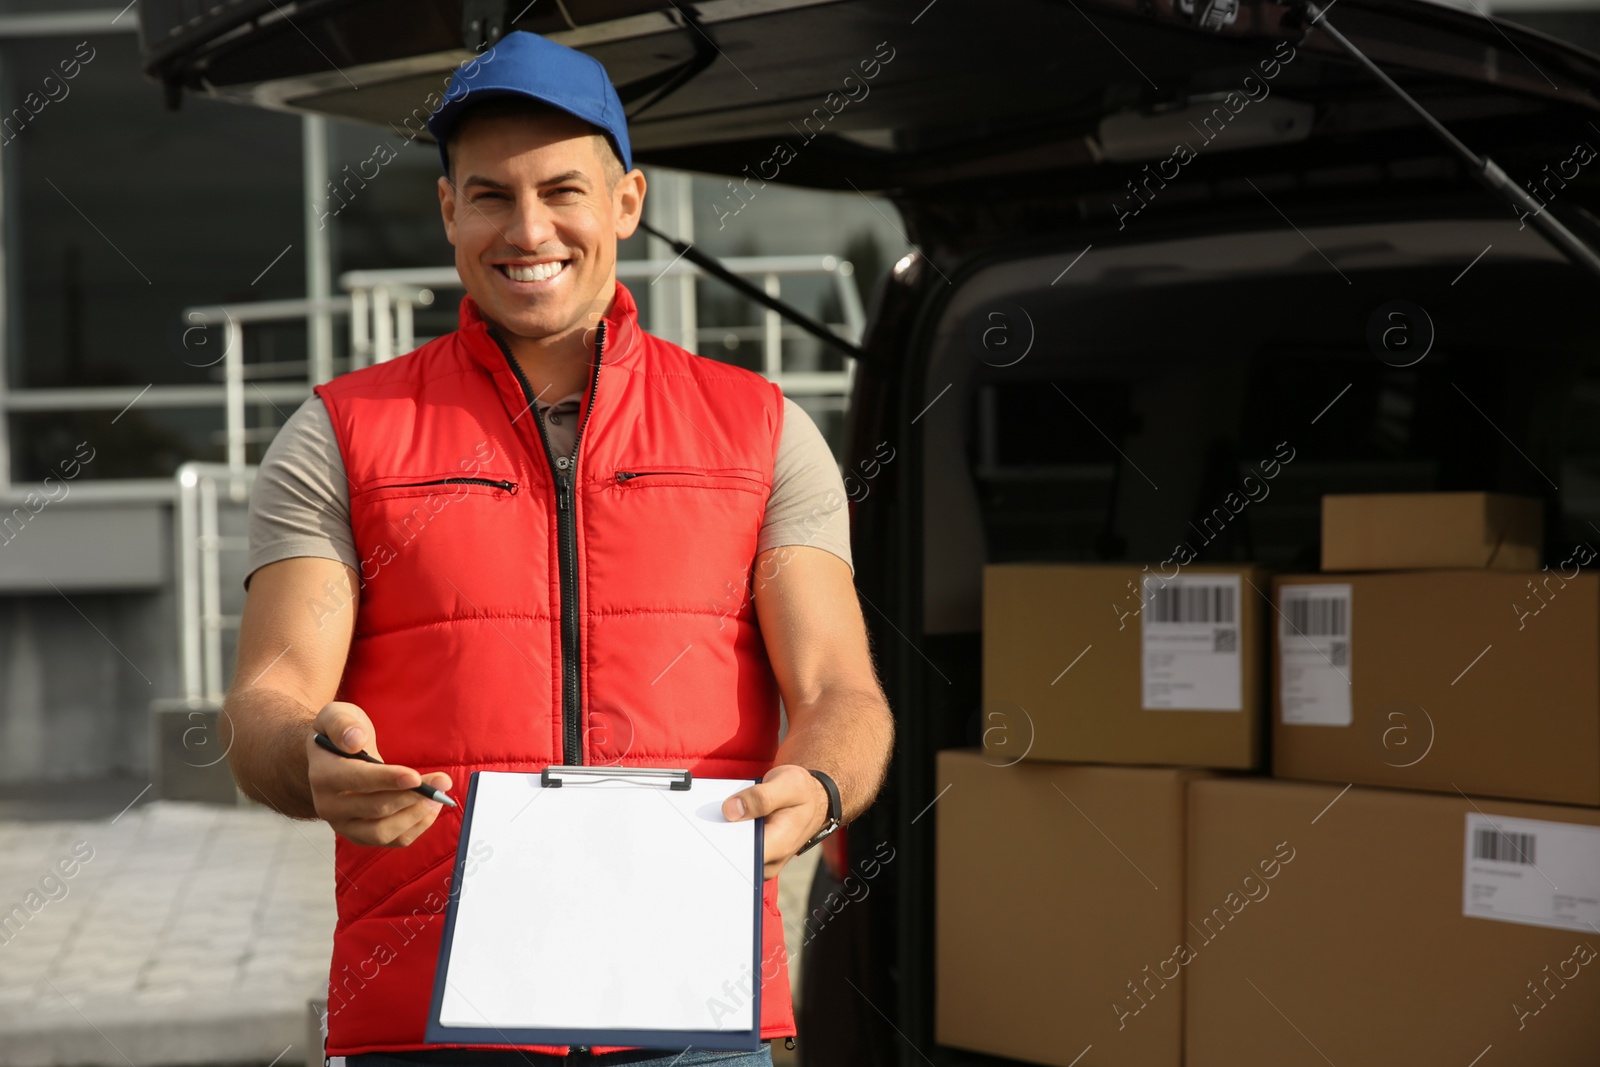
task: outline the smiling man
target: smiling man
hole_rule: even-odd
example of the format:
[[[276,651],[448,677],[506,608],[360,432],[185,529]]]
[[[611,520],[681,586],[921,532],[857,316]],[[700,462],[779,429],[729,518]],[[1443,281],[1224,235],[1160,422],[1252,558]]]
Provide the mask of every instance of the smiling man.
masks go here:
[[[424,1036],[461,815],[410,790],[422,782],[456,795],[475,769],[535,771],[551,764],[687,767],[699,776],[761,779],[726,802],[727,819],[766,818],[761,1038],[794,1035],[775,876],[792,856],[868,806],[881,784],[891,748],[892,719],[875,676],[852,580],[842,480],[830,452],[806,414],[757,374],[695,356],[641,330],[632,294],[616,281],[617,243],[637,229],[646,191],[615,91],[597,61],[520,31],[459,71],[429,126],[442,148],[439,206],[465,290],[459,329],[401,358],[332,380],[291,417],[264,457],[251,502],[250,569],[235,680],[226,703],[230,766],[245,793],[290,817],[325,820],[337,831],[335,931],[325,1051],[353,1064],[771,1063],[768,1044],[754,1055],[501,1045],[480,1049],[428,1045]],[[386,761],[382,766],[341,758],[311,743],[315,732]],[[778,744],[780,696],[789,730]]]

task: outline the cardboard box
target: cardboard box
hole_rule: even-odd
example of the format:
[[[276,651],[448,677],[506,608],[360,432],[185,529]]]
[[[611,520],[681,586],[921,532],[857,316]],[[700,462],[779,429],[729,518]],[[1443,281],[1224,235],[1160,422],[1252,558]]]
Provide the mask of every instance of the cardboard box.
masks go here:
[[[1146,964],[1162,957],[1182,935],[1186,786],[1205,771],[1025,763],[999,767],[977,749],[938,753],[938,789],[948,789],[930,811],[936,819],[936,1040],[941,1044],[1060,1067],[1178,1067],[1181,1061],[1181,983],[1170,983],[1138,1016],[1119,1018],[1113,1009]]]
[[[1263,745],[1264,626],[1268,585],[1264,571],[1251,567],[1175,567],[1126,565],[996,564],[985,568],[983,654],[984,744],[996,758],[1249,769],[1258,765]]]
[[[1600,805],[1600,577],[1573,569],[1570,579],[1551,571],[1532,575],[1480,570],[1278,577],[1272,581],[1279,622],[1274,628],[1273,767],[1274,776],[1489,795],[1559,803]]]
[[[1285,1067],[1534,1064],[1540,1067],[1594,1067],[1600,1053],[1600,935],[1588,923],[1600,926],[1600,811],[1369,789],[1245,779],[1194,782],[1189,791],[1188,953],[1156,962],[1157,971],[1184,972],[1186,1067],[1233,1067],[1270,1064]],[[1545,875],[1580,898],[1560,927],[1535,924],[1557,897]]]
[[[1469,568],[1532,571],[1541,567],[1544,502],[1534,498],[1479,492],[1397,493],[1323,496],[1322,504],[1322,571],[1364,571]]]

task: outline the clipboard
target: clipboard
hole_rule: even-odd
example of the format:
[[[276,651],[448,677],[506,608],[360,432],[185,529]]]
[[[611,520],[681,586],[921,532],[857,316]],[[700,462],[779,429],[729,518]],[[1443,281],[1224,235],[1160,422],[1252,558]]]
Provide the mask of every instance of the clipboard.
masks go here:
[[[429,1044],[550,1045],[726,1050],[759,1050],[764,848],[762,819],[731,823],[721,816],[721,802],[760,779],[696,779],[689,771],[652,768],[551,766],[538,773],[474,771],[470,779],[425,1035]]]

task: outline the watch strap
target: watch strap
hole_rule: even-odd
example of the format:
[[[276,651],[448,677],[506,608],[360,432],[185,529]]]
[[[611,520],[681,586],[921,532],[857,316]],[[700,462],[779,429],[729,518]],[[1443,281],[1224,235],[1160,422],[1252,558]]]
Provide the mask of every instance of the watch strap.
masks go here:
[[[842,824],[842,800],[838,787],[830,776],[818,770],[810,769],[809,773],[821,783],[828,797],[827,824],[803,846],[795,854],[802,854],[836,831]]]
[[[837,823],[842,821],[842,803],[840,791],[832,778],[825,773],[817,770],[812,770],[808,772],[822,784],[828,796],[828,817],[832,822]]]

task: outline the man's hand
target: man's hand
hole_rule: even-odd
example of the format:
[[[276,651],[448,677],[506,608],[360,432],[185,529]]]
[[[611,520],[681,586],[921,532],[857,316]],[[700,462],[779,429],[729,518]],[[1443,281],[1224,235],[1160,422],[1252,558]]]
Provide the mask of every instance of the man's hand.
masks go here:
[[[309,733],[305,740],[309,782],[317,815],[343,836],[359,844],[394,847],[409,845],[432,825],[442,805],[410,790],[423,783],[448,792],[452,784],[448,774],[437,772],[424,775],[401,765],[379,765],[338,756],[317,746]],[[312,722],[313,732],[325,733],[339,748],[349,752],[364,751],[381,760],[371,720],[359,706],[351,703],[334,701],[326,705]]]
[[[741,800],[750,814],[768,816],[765,840],[765,875],[770,879],[827,823],[828,791],[806,768],[815,768],[831,776],[840,791],[841,821],[848,824],[870,805],[884,778],[893,742],[893,719],[873,669],[864,622],[847,562],[824,549],[804,545],[775,547],[757,556],[754,598],[762,634],[787,716],[787,731],[761,784],[744,790],[724,803],[724,815],[735,819],[734,803]]]
[[[828,795],[821,783],[804,768],[793,764],[782,764],[774,767],[764,775],[762,782],[730,796],[723,804],[723,814],[731,822],[764,816],[764,879],[774,878],[801,847],[827,823]]]

